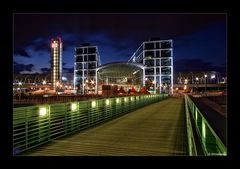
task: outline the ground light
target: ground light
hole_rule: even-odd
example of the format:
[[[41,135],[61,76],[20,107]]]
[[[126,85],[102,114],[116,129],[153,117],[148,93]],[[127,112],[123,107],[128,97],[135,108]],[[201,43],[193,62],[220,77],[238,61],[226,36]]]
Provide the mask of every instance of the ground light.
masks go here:
[[[77,103],[72,103],[71,106],[71,111],[76,111],[77,109]]]
[[[127,102],[127,98],[124,98],[124,101]]]
[[[119,98],[117,98],[116,101],[116,103],[119,103]]]
[[[96,106],[96,101],[92,101],[91,104],[92,108],[95,108]]]
[[[106,100],[106,105],[109,105],[110,103],[109,99]]]
[[[47,112],[47,108],[45,107],[40,107],[39,112],[39,116],[42,117],[46,116]]]

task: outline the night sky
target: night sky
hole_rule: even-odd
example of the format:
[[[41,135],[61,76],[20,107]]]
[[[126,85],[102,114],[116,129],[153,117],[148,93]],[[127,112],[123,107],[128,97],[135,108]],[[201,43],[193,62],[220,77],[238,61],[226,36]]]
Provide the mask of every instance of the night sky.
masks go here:
[[[65,72],[73,72],[74,54],[74,47],[80,46],[83,43],[90,43],[98,46],[102,65],[103,64],[116,61],[127,61],[141,44],[145,40],[147,40],[152,37],[158,37],[162,39],[173,39],[174,69],[175,72],[184,71],[219,71],[224,74],[226,73],[226,64],[227,60],[226,47],[227,27],[226,18],[226,14],[14,14],[14,73],[47,73],[50,69],[50,39],[57,36],[61,37],[63,42],[63,67]]]

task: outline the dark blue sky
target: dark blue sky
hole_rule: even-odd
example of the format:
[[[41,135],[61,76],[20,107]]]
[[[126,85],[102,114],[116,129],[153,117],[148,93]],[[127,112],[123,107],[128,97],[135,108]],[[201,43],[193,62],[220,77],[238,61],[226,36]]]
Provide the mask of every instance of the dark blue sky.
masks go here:
[[[224,72],[226,69],[226,24],[226,14],[14,14],[14,72],[28,73],[49,71],[50,65],[50,38],[60,36],[63,42],[63,54],[64,70],[72,72],[74,60],[74,47],[79,46],[83,43],[88,42],[98,46],[102,64],[115,61],[127,61],[144,40],[154,37],[159,37],[162,39],[173,39],[174,63],[174,71],[183,71],[214,70]]]

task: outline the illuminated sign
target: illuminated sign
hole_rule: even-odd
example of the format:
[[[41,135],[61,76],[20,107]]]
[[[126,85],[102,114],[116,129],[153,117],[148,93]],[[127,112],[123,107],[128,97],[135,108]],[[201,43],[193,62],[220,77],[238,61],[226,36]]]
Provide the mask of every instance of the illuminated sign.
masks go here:
[[[58,44],[56,43],[52,43],[52,48],[57,48],[58,46]]]

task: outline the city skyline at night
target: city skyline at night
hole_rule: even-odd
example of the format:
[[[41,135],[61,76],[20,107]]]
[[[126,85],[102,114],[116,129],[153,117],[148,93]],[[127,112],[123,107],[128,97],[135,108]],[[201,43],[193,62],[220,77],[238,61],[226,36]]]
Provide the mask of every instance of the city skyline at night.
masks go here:
[[[226,52],[226,14],[111,14],[14,14],[14,73],[50,73],[50,45],[49,40],[53,37],[60,36],[63,42],[63,71],[73,73],[74,53],[74,48],[86,42],[98,46],[102,64],[117,61],[127,61],[132,55],[142,41],[155,37],[162,39],[173,39],[174,50],[173,51],[175,71],[197,71],[201,70],[206,71],[219,71],[226,74],[226,63],[227,59]],[[31,23],[31,30],[25,28],[26,23]]]

